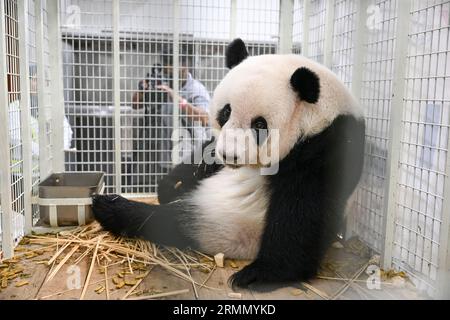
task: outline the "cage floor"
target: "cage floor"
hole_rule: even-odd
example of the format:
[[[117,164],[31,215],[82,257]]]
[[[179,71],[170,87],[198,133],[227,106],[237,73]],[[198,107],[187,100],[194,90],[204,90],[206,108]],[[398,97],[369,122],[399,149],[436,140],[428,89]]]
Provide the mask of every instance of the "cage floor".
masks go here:
[[[139,281],[120,286],[113,278],[122,273],[124,269],[120,264],[108,267],[107,274],[100,272],[98,268],[90,268],[93,260],[92,251],[77,263],[79,274],[79,289],[72,289],[75,275],[70,258],[67,263],[62,263],[57,273],[46,263],[55,253],[56,249],[44,251],[37,256],[31,253],[37,250],[32,244],[20,245],[16,250],[17,257],[6,263],[0,263],[0,274],[1,278],[0,299],[79,299],[83,294],[85,299],[97,300],[108,299],[137,299],[156,294],[162,299],[243,299],[248,300],[281,299],[308,300],[321,299],[359,300],[374,299],[426,299],[414,287],[404,274],[389,270],[380,272],[381,280],[379,289],[370,288],[368,281],[369,276],[366,272],[368,266],[374,264],[376,260],[367,247],[356,238],[340,244],[333,244],[324,260],[318,277],[307,283],[294,282],[268,286],[253,287],[249,290],[238,290],[239,295],[235,295],[227,283],[228,277],[246,265],[247,261],[225,260],[224,268],[214,267],[211,272],[204,272],[195,268],[190,269],[189,273],[197,285],[188,280],[182,279],[161,266],[150,266],[145,270],[133,275]],[[84,282],[89,278],[88,286],[84,289]],[[80,256],[85,250],[79,249]],[[70,247],[65,251],[72,251]],[[59,260],[63,260],[63,254]]]

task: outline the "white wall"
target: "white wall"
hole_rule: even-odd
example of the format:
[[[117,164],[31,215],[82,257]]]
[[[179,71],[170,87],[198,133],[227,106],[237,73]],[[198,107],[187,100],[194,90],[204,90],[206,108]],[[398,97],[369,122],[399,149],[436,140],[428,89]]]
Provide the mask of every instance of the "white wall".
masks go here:
[[[190,34],[196,38],[225,39],[230,39],[231,1],[205,0],[180,0],[180,33]],[[120,2],[120,31],[172,33],[173,29],[173,8],[172,1],[137,1],[129,0]],[[279,5],[279,0],[266,0],[262,1],[238,1],[237,8],[236,35],[241,36],[244,40],[275,41],[278,35]],[[61,0],[61,23],[64,28],[77,29],[85,31],[99,32],[112,29],[112,1],[72,0]]]

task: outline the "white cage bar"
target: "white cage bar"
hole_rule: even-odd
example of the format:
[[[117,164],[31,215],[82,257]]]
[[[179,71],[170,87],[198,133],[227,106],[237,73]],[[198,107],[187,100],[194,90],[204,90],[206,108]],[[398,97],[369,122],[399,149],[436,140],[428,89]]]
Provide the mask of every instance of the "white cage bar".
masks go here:
[[[444,201],[449,195],[444,193],[445,182],[450,173],[446,169],[446,159],[448,155],[449,116],[450,108],[448,90],[450,70],[448,63],[449,37],[449,13],[450,5],[448,1],[438,1],[430,2],[412,1],[410,13],[411,25],[407,50],[405,86],[402,123],[403,129],[400,143],[399,178],[397,182],[398,193],[395,211],[395,230],[393,246],[393,265],[406,270],[415,277],[416,281],[432,295],[436,292],[442,293],[442,282],[438,280],[438,273],[443,280],[442,274],[447,270],[445,253],[448,249],[448,224],[449,210],[444,210]]]
[[[6,32],[10,32],[7,28],[7,12],[6,6],[10,4],[3,1],[0,5],[0,33],[2,40],[0,44],[0,95],[2,108],[0,110],[0,118],[4,120],[9,125],[1,126],[0,131],[0,158],[2,165],[0,167],[1,173],[0,177],[1,197],[1,205],[0,209],[1,217],[2,245],[2,256],[9,257],[13,254],[12,221],[12,194],[11,189],[10,152],[10,143],[9,120],[9,102],[8,71],[8,61],[7,56],[8,54]]]
[[[363,176],[349,207],[346,237],[357,236],[383,258],[383,267],[405,270],[417,286],[434,297],[449,296],[450,178],[450,102],[449,23],[450,1],[388,0],[171,0],[59,0],[0,0],[0,102],[0,119],[9,125],[0,127],[0,200],[2,256],[11,256],[16,242],[34,226],[39,217],[39,208],[33,202],[39,182],[50,173],[60,171],[105,171],[106,192],[135,196],[155,195],[158,181],[197,144],[208,138],[210,132],[198,115],[180,112],[178,106],[186,96],[201,110],[206,110],[209,98],[227,71],[224,64],[224,53],[227,43],[238,36],[247,43],[250,54],[283,53],[302,54],[328,66],[348,86],[364,108],[367,128]],[[173,84],[174,94],[170,99],[158,84]],[[188,73],[202,84],[180,82]]]
[[[18,24],[19,39],[23,39],[23,41],[19,41],[19,45],[20,63],[19,67],[20,71],[20,90],[21,94],[20,99],[20,105],[21,115],[20,122],[23,124],[30,124],[28,125],[23,125],[21,134],[22,136],[23,179],[24,201],[24,226],[23,231],[27,234],[31,232],[32,224],[33,220],[32,215],[32,203],[31,199],[33,194],[32,190],[33,186],[32,175],[32,150],[31,117],[30,98],[30,94],[22,94],[22,92],[30,92],[29,84],[30,80],[28,49],[27,47],[29,42],[28,39],[28,1],[19,1],[17,6],[18,16],[18,20],[23,22]]]

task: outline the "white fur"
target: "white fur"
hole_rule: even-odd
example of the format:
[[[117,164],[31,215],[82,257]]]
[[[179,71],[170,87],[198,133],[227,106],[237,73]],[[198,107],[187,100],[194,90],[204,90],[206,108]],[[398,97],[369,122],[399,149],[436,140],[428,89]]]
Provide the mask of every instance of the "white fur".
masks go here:
[[[335,74],[325,67],[313,61],[298,55],[263,55],[248,58],[230,71],[216,88],[210,107],[210,114],[211,122],[218,138],[218,146],[222,146],[222,131],[216,120],[217,114],[228,102],[231,106],[232,112],[229,120],[222,129],[241,128],[246,129],[250,128],[251,120],[262,115],[268,123],[269,129],[279,129],[279,156],[281,160],[287,155],[299,138],[304,138],[318,133],[328,126],[340,114],[352,114],[358,117],[362,117],[362,110],[343,83],[339,80]],[[320,95],[317,104],[310,104],[299,99],[297,93],[290,87],[290,78],[298,67],[306,67],[317,74],[320,80]],[[219,150],[219,154],[227,151]],[[263,144],[262,148],[269,147]]]
[[[246,167],[235,169],[226,167],[213,177],[203,180],[200,185],[192,194],[192,198],[187,201],[193,206],[197,215],[188,232],[192,234],[200,243],[201,249],[205,252],[212,254],[222,252],[227,257],[233,258],[254,259],[259,249],[260,239],[264,226],[264,219],[268,204],[268,198],[265,178],[259,174],[259,170]]]

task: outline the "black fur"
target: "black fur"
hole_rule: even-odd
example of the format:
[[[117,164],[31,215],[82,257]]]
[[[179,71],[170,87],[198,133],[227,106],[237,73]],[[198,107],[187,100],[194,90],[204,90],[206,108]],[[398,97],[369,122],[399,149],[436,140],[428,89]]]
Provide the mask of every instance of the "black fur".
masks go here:
[[[191,214],[187,209],[178,202],[174,202],[161,206],[147,204],[129,200],[117,195],[97,195],[93,197],[93,212],[96,219],[101,224],[104,229],[121,236],[130,237],[142,238],[159,244],[181,248],[189,248],[198,249],[198,245],[194,239],[188,237],[183,229]]]
[[[236,38],[238,39],[235,39],[227,46],[225,54],[227,68],[231,69],[239,64],[248,57],[248,52],[246,48],[245,44],[240,38]]]
[[[158,184],[158,199],[160,204],[163,204],[171,202],[181,198],[185,194],[191,191],[197,186],[200,181],[213,175],[222,169],[223,165],[216,162],[207,164],[203,158],[198,162],[195,158],[193,153],[190,160],[190,164],[182,163],[176,166],[169,174],[162,178]],[[201,148],[202,155],[209,153],[213,159],[215,155],[215,145],[216,143],[214,137],[212,139],[204,143]]]
[[[286,158],[281,161],[278,174],[269,176],[270,201],[259,253],[255,261],[231,277],[230,281],[233,286],[246,287],[250,284],[299,280],[307,280],[314,276],[330,242],[335,236],[348,198],[358,183],[363,168],[364,136],[365,125],[363,120],[358,120],[350,116],[339,116],[329,127],[319,134],[298,143]]]
[[[305,67],[301,67],[296,70],[291,77],[290,81],[291,87],[299,94],[299,98],[309,103],[315,103],[318,101],[320,94],[320,81],[316,73]]]

